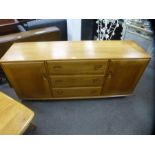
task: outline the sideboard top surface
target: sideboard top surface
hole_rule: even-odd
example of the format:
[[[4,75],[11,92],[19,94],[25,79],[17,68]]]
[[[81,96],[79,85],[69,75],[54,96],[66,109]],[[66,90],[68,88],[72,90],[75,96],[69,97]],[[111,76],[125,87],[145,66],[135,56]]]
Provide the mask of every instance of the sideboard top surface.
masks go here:
[[[150,58],[150,55],[142,48],[137,44],[133,41],[128,41],[122,40],[124,41],[63,41],[41,42],[34,42],[18,43],[14,43],[1,59],[0,61],[2,62],[11,61],[18,61],[49,60],[64,60],[68,59],[72,60],[77,59],[107,59],[136,58]]]

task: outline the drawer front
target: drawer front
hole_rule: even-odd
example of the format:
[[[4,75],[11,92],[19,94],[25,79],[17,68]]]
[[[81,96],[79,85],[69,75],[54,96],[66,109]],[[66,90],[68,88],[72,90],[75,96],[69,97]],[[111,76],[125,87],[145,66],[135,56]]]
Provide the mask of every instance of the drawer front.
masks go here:
[[[104,76],[102,75],[89,75],[91,76],[87,75],[89,76],[71,75],[73,76],[51,76],[50,78],[52,85],[52,87],[56,88],[67,87],[80,87],[95,86],[101,86],[101,88],[103,84],[103,80]]]
[[[105,74],[105,71],[107,67],[107,64],[108,60],[81,60],[77,61],[78,60],[74,61],[47,61],[47,63],[49,74],[63,75],[66,74],[93,74],[91,73],[96,74]]]
[[[101,87],[88,87],[90,88],[86,87],[81,87],[77,88],[53,88],[53,96],[56,97],[74,97],[89,96],[99,96],[101,92]]]

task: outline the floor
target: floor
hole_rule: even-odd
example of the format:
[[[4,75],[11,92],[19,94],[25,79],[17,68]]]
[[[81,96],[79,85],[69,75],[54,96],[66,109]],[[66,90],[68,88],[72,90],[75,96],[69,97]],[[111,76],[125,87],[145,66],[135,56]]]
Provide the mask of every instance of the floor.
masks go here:
[[[154,73],[155,69],[151,67],[148,67],[143,75],[134,92],[132,96],[120,98],[97,99],[75,100],[51,101],[21,101],[26,105],[34,111],[36,115],[34,121],[37,126],[37,130],[33,134],[48,134],[57,135],[68,134],[66,135],[77,134],[75,135],[84,134],[118,134],[152,134],[154,130],[154,112],[155,112],[153,100],[154,100],[153,94],[154,92]],[[4,92],[14,98],[20,101],[11,87],[7,84],[0,85],[0,90]]]

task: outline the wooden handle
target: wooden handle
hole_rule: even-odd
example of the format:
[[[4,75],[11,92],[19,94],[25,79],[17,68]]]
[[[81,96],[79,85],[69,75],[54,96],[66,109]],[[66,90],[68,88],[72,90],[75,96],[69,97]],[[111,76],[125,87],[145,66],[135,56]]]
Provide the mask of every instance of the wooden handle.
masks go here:
[[[55,80],[55,83],[61,83],[63,81],[61,80]]]
[[[109,75],[108,73],[107,77],[109,79],[113,78],[112,77],[112,71],[109,71]]]
[[[43,67],[41,70],[41,72],[43,80],[47,80],[46,72],[45,71]]]
[[[90,95],[92,95],[96,94],[96,90],[91,90],[90,93]]]
[[[63,90],[57,90],[57,94],[62,95],[63,94]]]
[[[94,68],[96,70],[100,69],[100,67],[101,69],[103,65],[95,65]]]
[[[113,78],[112,77],[112,75],[110,74],[106,77],[109,79]]]
[[[93,83],[98,83],[99,81],[99,79],[93,79],[93,81],[92,79]]]
[[[56,65],[57,66],[53,66],[54,71],[55,70],[59,70],[62,69],[62,66]]]
[[[47,80],[47,78],[45,74],[44,73],[42,74],[43,80]]]

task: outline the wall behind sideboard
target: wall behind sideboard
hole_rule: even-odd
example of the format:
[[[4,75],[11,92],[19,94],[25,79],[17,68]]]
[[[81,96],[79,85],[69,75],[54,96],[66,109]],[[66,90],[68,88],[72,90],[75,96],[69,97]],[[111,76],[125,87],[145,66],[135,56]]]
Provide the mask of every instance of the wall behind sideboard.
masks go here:
[[[67,26],[68,36],[68,40],[75,41],[80,41],[81,39],[81,19],[67,19]]]

